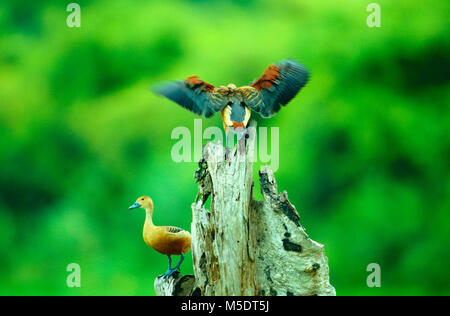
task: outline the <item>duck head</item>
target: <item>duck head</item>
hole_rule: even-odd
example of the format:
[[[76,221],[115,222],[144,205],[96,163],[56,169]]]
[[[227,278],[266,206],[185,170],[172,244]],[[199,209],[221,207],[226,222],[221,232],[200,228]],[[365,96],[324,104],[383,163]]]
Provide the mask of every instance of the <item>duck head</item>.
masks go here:
[[[153,210],[153,202],[151,198],[147,196],[142,196],[138,198],[134,204],[129,207],[130,210],[138,208],[148,209],[149,210]]]

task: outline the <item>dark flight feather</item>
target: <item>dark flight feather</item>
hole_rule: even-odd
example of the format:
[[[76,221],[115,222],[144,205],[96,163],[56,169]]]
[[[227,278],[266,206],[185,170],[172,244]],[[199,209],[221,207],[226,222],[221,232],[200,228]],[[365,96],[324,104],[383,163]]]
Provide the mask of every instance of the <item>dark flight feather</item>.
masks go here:
[[[262,102],[254,110],[260,113],[265,118],[270,117],[277,113],[280,109],[281,105],[285,105],[292,99],[293,99],[300,90],[307,82],[309,77],[309,73],[304,66],[292,60],[286,60],[274,65],[269,66],[260,78],[253,82],[250,86],[261,92],[262,98]]]
[[[201,80],[197,76],[192,76],[184,80],[163,83],[153,88],[154,92],[164,96],[180,105],[198,115],[203,115],[207,118],[211,117],[212,115],[221,110],[226,104],[226,100],[220,95],[216,93],[213,86]]]

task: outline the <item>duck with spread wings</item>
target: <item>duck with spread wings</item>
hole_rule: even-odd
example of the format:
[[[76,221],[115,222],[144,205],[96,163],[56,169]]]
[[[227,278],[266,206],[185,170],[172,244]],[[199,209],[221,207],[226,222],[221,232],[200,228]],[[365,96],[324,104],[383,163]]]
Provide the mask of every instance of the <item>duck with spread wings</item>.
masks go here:
[[[164,96],[196,114],[208,118],[221,111],[224,129],[228,139],[229,132],[232,131],[238,135],[238,141],[245,134],[252,110],[258,113],[265,118],[271,117],[296,96],[308,81],[309,73],[305,67],[293,60],[285,60],[268,67],[262,76],[248,86],[238,87],[234,84],[216,87],[200,79],[195,75],[182,80],[163,83],[154,88],[155,92]]]

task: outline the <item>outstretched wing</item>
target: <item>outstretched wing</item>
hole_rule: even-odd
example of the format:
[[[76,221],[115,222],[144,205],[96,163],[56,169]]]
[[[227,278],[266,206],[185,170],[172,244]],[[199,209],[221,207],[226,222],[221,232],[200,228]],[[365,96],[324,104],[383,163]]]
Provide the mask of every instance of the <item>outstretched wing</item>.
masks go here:
[[[184,80],[163,83],[152,89],[157,93],[164,96],[198,115],[203,115],[208,118],[218,111],[222,110],[226,103],[224,96],[218,93],[217,92],[215,87],[201,80],[196,76],[191,76]]]
[[[261,93],[255,88],[251,86],[244,86],[239,88],[239,89],[241,93],[242,99],[247,106],[253,110],[257,112],[261,113],[263,102],[263,98]]]
[[[309,72],[300,64],[292,60],[286,60],[279,63],[269,66],[260,78],[253,82],[250,86],[256,89],[261,94],[262,102],[257,102],[259,98],[253,97],[257,104],[253,107],[249,104],[252,109],[258,112],[264,117],[271,117],[279,111],[282,105],[286,105],[300,90],[307,82],[309,77]]]

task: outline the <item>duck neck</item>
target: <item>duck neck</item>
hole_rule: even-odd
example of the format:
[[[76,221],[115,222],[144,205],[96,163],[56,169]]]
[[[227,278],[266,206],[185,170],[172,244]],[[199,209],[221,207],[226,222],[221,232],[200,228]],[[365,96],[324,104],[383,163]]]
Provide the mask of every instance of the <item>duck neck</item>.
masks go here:
[[[153,227],[154,225],[152,219],[153,213],[153,209],[146,209],[146,217],[144,226],[146,226]]]

